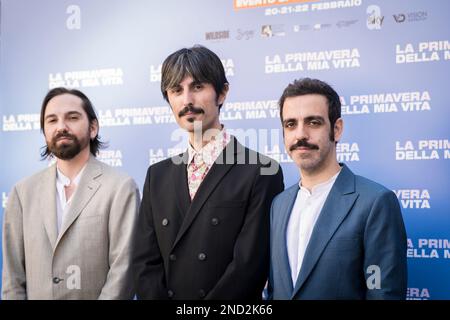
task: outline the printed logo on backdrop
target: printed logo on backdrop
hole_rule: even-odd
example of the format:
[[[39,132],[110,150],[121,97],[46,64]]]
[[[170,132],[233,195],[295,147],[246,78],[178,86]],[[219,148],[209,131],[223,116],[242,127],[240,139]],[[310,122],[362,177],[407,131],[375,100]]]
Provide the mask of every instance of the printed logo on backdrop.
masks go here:
[[[324,30],[328,29],[332,27],[332,24],[330,23],[317,23],[313,25],[313,30],[317,31]]]
[[[162,63],[157,65],[150,65],[149,79],[150,83],[161,82]],[[227,77],[231,77],[235,75],[234,64],[234,60],[230,58],[224,58],[226,59],[221,59],[221,61],[224,67],[225,73]]]
[[[285,36],[286,34],[285,30],[284,29],[284,25],[282,24],[278,24],[276,25],[262,25],[261,28],[261,37],[264,38],[270,38],[276,36]]]
[[[347,162],[360,161],[359,155],[360,149],[357,143],[353,142],[346,142],[344,143],[338,143],[337,148],[337,160],[340,162]],[[292,163],[293,161],[286,152],[284,145],[275,144],[271,147],[266,145],[259,149],[261,153],[275,160],[280,163]]]
[[[303,52],[287,53],[283,55],[277,54],[270,56],[265,56],[265,74],[278,73],[284,73],[304,71],[315,71],[335,69],[358,68],[360,67],[360,56],[358,48],[354,48],[350,49],[343,49],[309,52]]]
[[[399,141],[396,141],[395,146],[395,160],[399,161],[410,160],[429,160],[450,159],[450,143],[448,139],[425,139],[423,140],[414,141],[410,140],[407,140],[403,142]]]
[[[68,30],[77,30],[81,29],[81,10],[79,6],[77,5],[69,5],[66,10],[66,12],[69,16],[66,21],[66,26]]]
[[[273,159],[279,163],[293,163],[293,161],[286,152],[285,149],[284,145],[275,144],[271,147],[267,146],[267,145],[262,148],[264,149],[259,150],[261,153]]]
[[[306,24],[295,24],[293,27],[293,32],[296,33],[302,32],[314,30],[313,31],[327,30],[333,27],[333,23],[317,23],[312,25]],[[339,29],[350,27],[356,25],[356,23],[360,20],[356,19],[352,19],[354,20],[341,20],[335,23],[335,26]]]
[[[381,9],[379,6],[375,5],[370,5],[369,7],[368,5],[366,12],[368,15],[366,23],[368,29],[371,30],[380,30],[382,26],[384,20],[384,16],[381,15]]]
[[[305,1],[279,1],[278,3],[274,3],[274,1],[263,2],[259,1],[250,1],[241,1],[241,5],[243,3],[248,6],[244,8],[252,8],[261,7],[279,4],[283,4],[285,6],[278,6],[264,9],[264,14],[267,16],[279,15],[294,14],[306,12],[310,12],[328,10],[343,9],[361,6],[363,0],[349,0],[327,1],[316,2],[312,1],[306,1],[311,3],[302,4],[294,5],[285,5],[291,2],[307,2]]]
[[[2,208],[5,209],[7,204],[8,197],[7,193],[3,192],[2,193]]]
[[[431,298],[431,296],[428,288],[407,288],[406,300],[430,300]]]
[[[351,20],[342,20],[337,22],[336,25],[339,29],[353,26],[359,21],[358,19],[355,19]]]
[[[229,39],[230,37],[230,31],[228,30],[225,30],[221,31],[216,31],[206,32],[205,35],[205,40],[208,41],[213,41],[217,42]]]
[[[409,23],[410,22],[418,22],[425,21],[427,18],[427,12],[425,11],[419,11],[415,12],[403,13],[393,14],[393,18],[395,22],[400,24],[405,22]]]
[[[344,163],[352,162],[356,162],[360,161],[360,159],[359,155],[360,149],[358,143],[354,142],[339,142],[336,147],[337,158],[338,162],[346,162]]]
[[[293,26],[293,29],[294,33],[302,32],[304,31],[308,31],[312,30],[312,26],[308,24],[297,24]]]
[[[252,120],[259,119],[266,119],[279,118],[278,100],[258,100],[256,101],[232,102],[226,102],[222,107],[219,117],[221,121]]]
[[[431,98],[428,91],[412,91],[410,92],[401,92],[381,93],[362,95],[353,95],[348,98],[344,97],[340,97],[342,108],[342,115],[355,115],[375,113],[409,112],[414,112],[431,111]]]
[[[254,38],[256,32],[254,31],[256,30],[237,29],[235,39],[238,40],[249,40],[253,38]]]
[[[267,0],[263,1],[259,0],[234,0],[233,2],[233,6],[235,10],[247,9],[251,9],[263,7],[281,5],[285,4],[294,3],[308,2],[319,1],[317,0]]]
[[[177,147],[173,148],[169,148],[165,149],[161,148],[153,148],[149,149],[149,154],[148,152],[149,160],[149,165],[151,165],[180,154],[185,152],[187,148],[188,147],[182,148]]]
[[[233,59],[229,58],[225,58],[227,59],[221,59],[221,61],[224,67],[225,73],[227,77],[231,77],[235,75],[235,71],[234,69],[235,65]]]
[[[411,63],[416,63],[438,61],[443,60],[447,61],[450,60],[450,42],[447,40],[440,40],[438,41],[421,42],[417,44],[408,43],[404,45],[398,44],[397,43],[395,51],[396,53],[396,64]]]
[[[98,156],[97,154],[97,159],[113,167],[122,167],[123,163],[122,158],[123,160],[122,151],[119,149],[115,150],[100,150]]]
[[[51,73],[49,75],[49,89],[62,86],[64,87],[75,88],[88,87],[111,86],[123,85],[123,73],[122,68],[109,68],[105,69],[96,69],[79,71],[75,71]]]
[[[100,127],[129,126],[147,125],[151,124],[155,125],[176,123],[176,122],[172,112],[169,106],[155,106],[153,107],[133,107],[127,108],[105,109],[98,110],[98,114]]]
[[[449,239],[435,239],[419,238],[414,241],[408,237],[407,243],[408,247],[407,252],[407,258],[428,259],[450,259],[450,243]]]
[[[430,193],[428,189],[398,189],[393,191],[396,195],[403,209],[425,209],[427,212],[431,207],[430,202],[431,196],[430,198]],[[425,212],[424,210],[420,212]]]
[[[150,82],[160,82],[161,80],[162,63],[158,65],[150,65]]]
[[[25,114],[7,115],[3,115],[2,120],[2,131],[23,131],[40,130],[40,113],[36,114]]]

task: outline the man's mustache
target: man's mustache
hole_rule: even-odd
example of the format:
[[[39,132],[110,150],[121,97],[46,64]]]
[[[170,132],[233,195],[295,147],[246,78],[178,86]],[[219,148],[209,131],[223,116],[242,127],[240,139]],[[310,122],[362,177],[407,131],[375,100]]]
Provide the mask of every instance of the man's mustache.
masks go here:
[[[181,110],[178,114],[179,117],[183,117],[185,115],[190,112],[196,114],[200,114],[204,113],[204,110],[198,107],[196,107],[192,105],[189,105],[187,106]]]
[[[320,148],[316,145],[308,143],[305,139],[300,139],[302,140],[296,140],[298,141],[294,144],[290,146],[289,150],[292,151],[296,149],[301,147],[305,147],[312,150],[317,150]]]
[[[55,137],[53,139],[53,143],[57,143],[55,142],[62,138],[67,138],[73,140],[77,139],[76,138],[75,136],[67,132],[63,131],[64,132],[61,132],[55,135]]]

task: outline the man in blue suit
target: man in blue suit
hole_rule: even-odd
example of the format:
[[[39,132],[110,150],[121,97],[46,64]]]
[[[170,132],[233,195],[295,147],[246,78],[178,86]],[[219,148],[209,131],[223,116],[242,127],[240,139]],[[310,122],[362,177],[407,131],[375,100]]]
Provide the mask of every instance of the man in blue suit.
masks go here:
[[[336,155],[336,145],[342,136],[343,126],[339,96],[329,85],[319,80],[304,78],[293,82],[284,91],[279,102],[285,147],[288,153],[300,170],[300,182],[281,193],[272,201],[271,216],[271,267],[269,283],[269,298],[276,299],[405,299],[407,284],[406,252],[407,248],[406,233],[398,201],[394,193],[378,183],[356,175],[345,165],[337,162]]]

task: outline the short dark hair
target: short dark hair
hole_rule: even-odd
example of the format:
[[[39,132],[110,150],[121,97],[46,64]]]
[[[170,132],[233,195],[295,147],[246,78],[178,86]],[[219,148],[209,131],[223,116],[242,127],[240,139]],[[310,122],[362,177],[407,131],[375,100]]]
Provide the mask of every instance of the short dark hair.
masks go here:
[[[317,79],[305,78],[301,78],[288,85],[285,89],[282,95],[279,100],[280,114],[280,118],[283,122],[283,109],[284,103],[287,98],[310,94],[318,94],[323,96],[327,99],[328,105],[328,114],[331,127],[330,137],[333,142],[334,140],[334,131],[333,129],[337,119],[341,118],[341,104],[339,96],[335,90],[331,86],[325,82]]]
[[[42,103],[40,115],[40,120],[41,130],[44,134],[45,115],[45,111],[48,104],[51,99],[57,96],[65,94],[70,94],[79,97],[82,101],[82,106],[87,115],[90,126],[95,120],[99,126],[99,122],[93,106],[91,102],[85,94],[78,90],[74,89],[70,89],[62,87],[58,87],[50,90],[46,95]],[[106,143],[100,141],[100,137],[97,132],[96,137],[90,140],[90,153],[95,156],[98,154],[99,150],[106,147]],[[49,149],[48,146],[44,146],[41,155],[42,161],[53,155]]]
[[[228,84],[223,64],[218,56],[206,47],[200,45],[196,45],[190,48],[183,48],[169,55],[163,63],[161,73],[161,91],[164,98],[168,103],[167,89],[168,90],[176,86],[187,76],[191,76],[196,81],[203,83],[209,83],[214,87],[217,97],[224,92],[225,88]],[[220,104],[219,109],[223,106]]]

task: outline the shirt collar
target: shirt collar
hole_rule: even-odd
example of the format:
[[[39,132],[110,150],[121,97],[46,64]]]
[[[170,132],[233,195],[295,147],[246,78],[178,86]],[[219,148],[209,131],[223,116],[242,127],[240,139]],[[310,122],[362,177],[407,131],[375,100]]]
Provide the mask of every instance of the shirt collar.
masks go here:
[[[227,132],[223,125],[221,131],[217,133],[214,137],[212,137],[210,142],[209,142],[198,151],[194,149],[190,143],[188,145],[188,164],[190,164],[196,154],[201,154],[204,162],[210,167],[218,157],[225,147],[230,141],[230,136]]]
[[[310,195],[318,195],[326,192],[330,190],[337,178],[341,171],[341,168],[337,173],[328,180],[316,185],[312,188],[311,192],[306,188],[301,185],[301,180],[299,183],[300,191],[308,193]]]
[[[56,177],[57,185],[64,186],[69,186],[71,182],[71,181],[68,177],[63,174],[61,170],[56,166],[57,172]],[[79,182],[81,178],[83,172],[86,167],[86,163],[77,175],[73,180],[74,185],[78,185]]]

